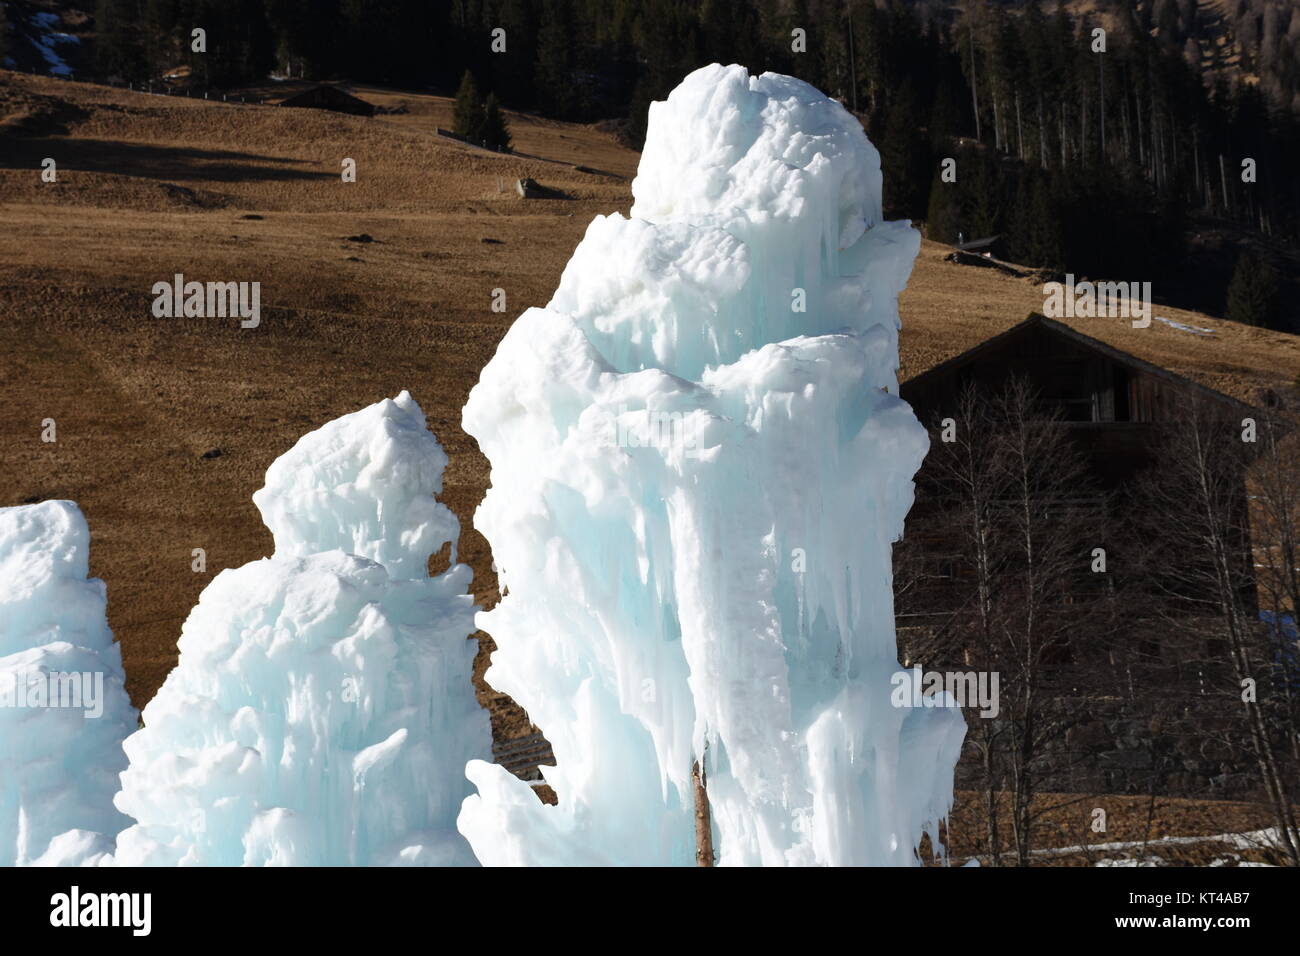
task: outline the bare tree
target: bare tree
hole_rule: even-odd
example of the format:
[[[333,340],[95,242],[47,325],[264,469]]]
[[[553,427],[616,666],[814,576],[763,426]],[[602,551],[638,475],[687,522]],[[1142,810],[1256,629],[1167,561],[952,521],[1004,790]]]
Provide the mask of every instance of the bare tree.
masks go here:
[[[1059,761],[1040,766],[1041,759],[1062,748],[1068,731],[1085,716],[1077,708],[1064,705],[1087,660],[1083,655],[1089,633],[1098,631],[1110,607],[1105,589],[1093,586],[1093,553],[1105,538],[1105,499],[1091,487],[1084,462],[1072,445],[1064,423],[1039,409],[1033,392],[1024,380],[1012,379],[994,409],[1001,421],[999,441],[1008,472],[1003,529],[1008,544],[1000,584],[1005,612],[1000,616],[1003,678],[1003,707],[1009,727],[1013,835],[1018,864],[1028,866],[1033,822],[1042,811],[1033,807],[1040,783],[1059,770]]]
[[[1256,436],[1258,451],[1248,476],[1253,553],[1259,607],[1264,620],[1273,666],[1273,694],[1264,703],[1267,722],[1285,741],[1293,796],[1298,795],[1294,785],[1300,766],[1300,633],[1296,630],[1300,615],[1300,437],[1295,423],[1273,414],[1260,415]]]
[[[1214,733],[1212,702],[1236,700],[1242,731],[1236,739],[1254,760],[1277,828],[1280,851],[1291,865],[1300,865],[1300,834],[1295,819],[1293,770],[1288,770],[1289,749],[1276,715],[1287,710],[1287,680],[1278,681],[1270,630],[1260,619],[1258,594],[1285,596],[1294,566],[1296,488],[1287,485],[1281,450],[1255,420],[1227,421],[1206,404],[1194,403],[1186,410],[1186,422],[1166,429],[1142,496],[1149,542],[1149,588],[1171,632],[1183,634],[1184,646],[1204,647],[1206,735]],[[1254,523],[1266,541],[1252,543],[1252,517],[1264,512],[1273,520]],[[1264,440],[1259,462],[1264,478],[1250,478],[1262,435]],[[1257,590],[1256,555],[1265,556],[1265,573]],[[1260,490],[1253,509],[1246,488],[1250,481]]]
[[[905,592],[899,596],[899,609],[913,609],[936,624],[904,656],[906,665],[948,663],[956,659],[990,673],[994,668],[996,627],[993,598],[999,562],[994,546],[993,515],[1006,480],[1004,464],[994,453],[993,421],[985,395],[969,387],[961,395],[952,416],[934,423],[932,449],[922,472],[918,499],[901,546],[906,557],[899,563],[911,571]],[[999,865],[1002,855],[999,815],[1003,784],[1000,735],[1001,727],[993,722],[975,719],[968,738],[979,755],[985,804],[985,845],[991,865]]]
[[[999,865],[1004,855],[999,810],[1009,794],[1012,845],[1017,862],[1029,864],[1034,820],[1053,807],[1035,806],[1044,784],[1067,765],[1066,734],[1086,715],[1063,699],[1079,680],[1072,649],[1088,632],[1105,630],[1099,622],[1111,605],[1107,591],[1091,573],[1091,554],[1105,539],[1106,498],[1090,489],[1085,464],[1072,446],[1066,424],[1039,408],[1029,384],[1015,379],[994,395],[971,384],[962,391],[950,416],[935,423],[932,451],[920,476],[917,507],[909,521],[900,563],[905,576],[897,591],[902,620],[921,619],[931,623],[905,650],[907,661],[939,666],[960,664],[1000,676],[1000,716],[986,719],[968,707],[969,740],[979,758],[986,830],[983,838],[990,863]],[[908,549],[923,551],[926,561],[919,561]]]

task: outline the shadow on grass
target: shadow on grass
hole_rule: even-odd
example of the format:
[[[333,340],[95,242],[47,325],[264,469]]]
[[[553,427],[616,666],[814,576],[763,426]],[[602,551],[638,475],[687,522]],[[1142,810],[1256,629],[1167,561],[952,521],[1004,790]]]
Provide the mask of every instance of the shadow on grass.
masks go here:
[[[54,157],[59,169],[106,173],[172,181],[236,182],[336,179],[338,173],[294,168],[308,161],[239,152],[82,138],[37,137],[11,139],[2,164],[8,169],[38,169],[43,158]]]

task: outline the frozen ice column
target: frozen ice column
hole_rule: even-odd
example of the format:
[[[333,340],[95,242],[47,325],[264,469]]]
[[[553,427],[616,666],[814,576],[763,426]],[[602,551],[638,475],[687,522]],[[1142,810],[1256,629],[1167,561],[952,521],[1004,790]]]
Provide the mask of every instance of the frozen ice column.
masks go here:
[[[275,556],[220,573],[204,591],[181,631],[180,661],[143,714],[145,727],[125,741],[130,762],[115,803],[138,822],[119,836],[116,863],[124,865],[472,865],[475,861],[453,821],[469,787],[462,772],[467,760],[491,754],[488,718],[474,699],[471,678],[474,627],[469,568],[455,561],[456,517],[437,500],[447,459],[414,399],[404,392],[310,432],[268,469],[265,486],[253,498],[275,538]],[[450,570],[431,579],[427,572],[429,556],[451,542]]]
[[[469,397],[462,421],[491,462],[491,487],[474,520],[491,544],[505,597],[478,621],[499,645],[486,679],[523,705],[554,746],[558,766],[544,771],[560,802],[548,807],[499,767],[476,761],[466,769],[479,791],[468,799],[457,823],[485,864],[693,864],[690,770],[696,760],[706,766],[717,853],[722,864],[910,864],[923,831],[946,814],[964,725],[958,711],[891,707],[890,676],[897,671],[889,553],[913,498],[912,478],[927,448],[926,433],[896,394],[898,302],[920,243],[910,224],[882,222],[879,158],[856,119],[798,79],[713,65],[694,72],[652,110],[630,215],[595,218],[567,266],[551,303],[520,315]]]
[[[88,579],[90,534],[84,517],[74,502],[51,500],[34,505],[0,508],[0,865],[94,865],[112,851],[114,834],[129,822],[112,807],[118,775],[127,763],[121,742],[137,727],[137,713],[126,696],[120,652],[106,620],[106,589],[102,580]]]

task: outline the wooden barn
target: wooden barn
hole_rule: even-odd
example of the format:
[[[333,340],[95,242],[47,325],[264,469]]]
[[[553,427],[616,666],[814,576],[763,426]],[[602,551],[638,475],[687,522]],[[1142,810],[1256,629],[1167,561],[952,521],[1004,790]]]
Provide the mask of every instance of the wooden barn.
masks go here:
[[[1250,405],[1095,339],[1068,325],[1035,313],[1020,323],[966,351],[908,379],[900,385],[900,395],[912,405],[919,419],[926,424],[950,414],[967,383],[973,382],[997,390],[1010,376],[1023,376],[1032,383],[1044,404],[1057,410],[1070,425],[1098,480],[1107,488],[1121,484],[1147,464],[1154,429],[1162,423],[1178,422],[1191,401],[1206,404],[1227,422],[1254,413]]]
[[[1237,446],[1244,418],[1264,419],[1263,410],[1037,313],[900,383],[900,393],[931,431],[932,448],[916,477],[916,498],[894,558],[895,612],[900,661],[942,671],[987,668],[1000,673],[1009,709],[1032,699],[1034,727],[1055,726],[1033,758],[1043,789],[1070,792],[1240,796],[1254,792],[1252,763],[1235,749],[1203,753],[1204,720],[1235,720],[1234,690],[1227,643],[1206,582],[1222,571],[1231,577],[1245,621],[1257,620],[1260,612],[1256,523],[1248,487],[1257,448],[1222,457],[1224,470],[1209,472],[1227,547],[1213,554],[1200,546],[1199,523],[1180,519],[1200,505],[1187,491],[1188,474],[1170,473],[1170,454],[1186,455],[1188,445],[1161,445],[1186,433],[1189,421]],[[1018,458],[996,459],[995,441],[971,443],[975,453],[945,457],[939,444],[942,419],[960,417],[961,398],[970,385],[994,399],[1012,379],[1026,380],[1046,410],[1057,415],[1082,467],[1050,444],[1035,479],[1050,488],[1039,497],[1017,497]],[[981,788],[988,782],[983,746],[1011,748],[975,731],[1011,733],[1009,722],[984,726],[967,712],[971,730],[957,770],[958,787]],[[995,412],[978,422],[987,437],[1006,425]],[[977,510],[967,491],[978,485],[985,495]],[[1127,340],[1141,348],[1149,341],[1137,329]],[[1156,485],[1144,483],[1159,454]],[[1024,551],[1031,521],[1038,537]],[[1063,483],[1050,485],[1056,464]],[[1157,714],[1168,729],[1155,732]]]
[[[1084,520],[1101,526],[1123,517],[1138,505],[1137,484],[1172,427],[1186,422],[1194,405],[1201,419],[1218,422],[1235,434],[1244,419],[1263,415],[1249,404],[1097,340],[1068,325],[1035,313],[1003,332],[900,383],[900,392],[936,441],[942,420],[957,416],[963,391],[972,384],[989,398],[996,397],[1013,377],[1028,381],[1045,413],[1058,415],[1085,468],[1081,486],[1062,502]],[[901,606],[899,627],[941,620],[965,601],[968,571],[955,555],[951,526],[942,515],[940,502],[950,477],[936,471],[933,449],[916,476],[916,499],[907,523],[919,576],[917,590]],[[1082,563],[1073,600],[1084,601],[1100,579]],[[1242,511],[1241,527],[1249,525],[1246,469],[1233,478]],[[1237,550],[1244,579],[1248,578],[1249,540],[1242,539]]]
[[[322,109],[369,117],[374,115],[376,110],[375,106],[332,85],[321,84],[292,95],[282,101],[277,105],[284,107],[311,108]]]

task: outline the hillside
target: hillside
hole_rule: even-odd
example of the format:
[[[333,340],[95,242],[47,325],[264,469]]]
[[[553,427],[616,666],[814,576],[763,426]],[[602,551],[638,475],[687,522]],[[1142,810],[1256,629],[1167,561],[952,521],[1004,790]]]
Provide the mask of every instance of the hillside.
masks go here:
[[[488,483],[486,462],[459,426],[460,407],[515,314],[548,300],[568,257],[594,215],[627,211],[637,155],[590,127],[508,114],[520,157],[487,153],[435,135],[434,127],[451,125],[449,99],[359,86],[357,95],[406,112],[366,119],[314,111],[187,100],[0,72],[0,208],[7,228],[0,232],[0,422],[0,505],[60,497],[79,501],[93,530],[92,573],[108,582],[110,623],[121,642],[133,700],[145,704],[175,662],[180,624],[213,574],[270,553],[271,542],[250,499],[269,463],[311,428],[408,387],[451,457],[444,498],[463,520],[461,556],[473,566],[478,600],[490,605],[498,597],[486,542],[472,529],[472,514]],[[1082,331],[1250,401],[1266,389],[1297,403],[1300,339],[1159,306],[1156,313],[1200,333],[1160,322],[1136,331],[1123,320],[1074,320]],[[1042,309],[1042,292],[1033,280],[945,261],[946,247],[926,242],[903,301],[902,376],[913,375]],[[192,279],[261,281],[262,327],[245,332],[235,320],[155,319],[150,286],[179,272]],[[523,200],[509,186],[526,175],[565,198]],[[517,733],[523,715],[497,707],[498,733]],[[40,182],[42,158],[57,160],[58,183]],[[344,157],[357,160],[357,183],[339,181]],[[41,442],[42,421],[56,420],[58,442]],[[496,288],[507,291],[507,312],[489,310]],[[191,571],[193,548],[207,552],[206,572]]]

